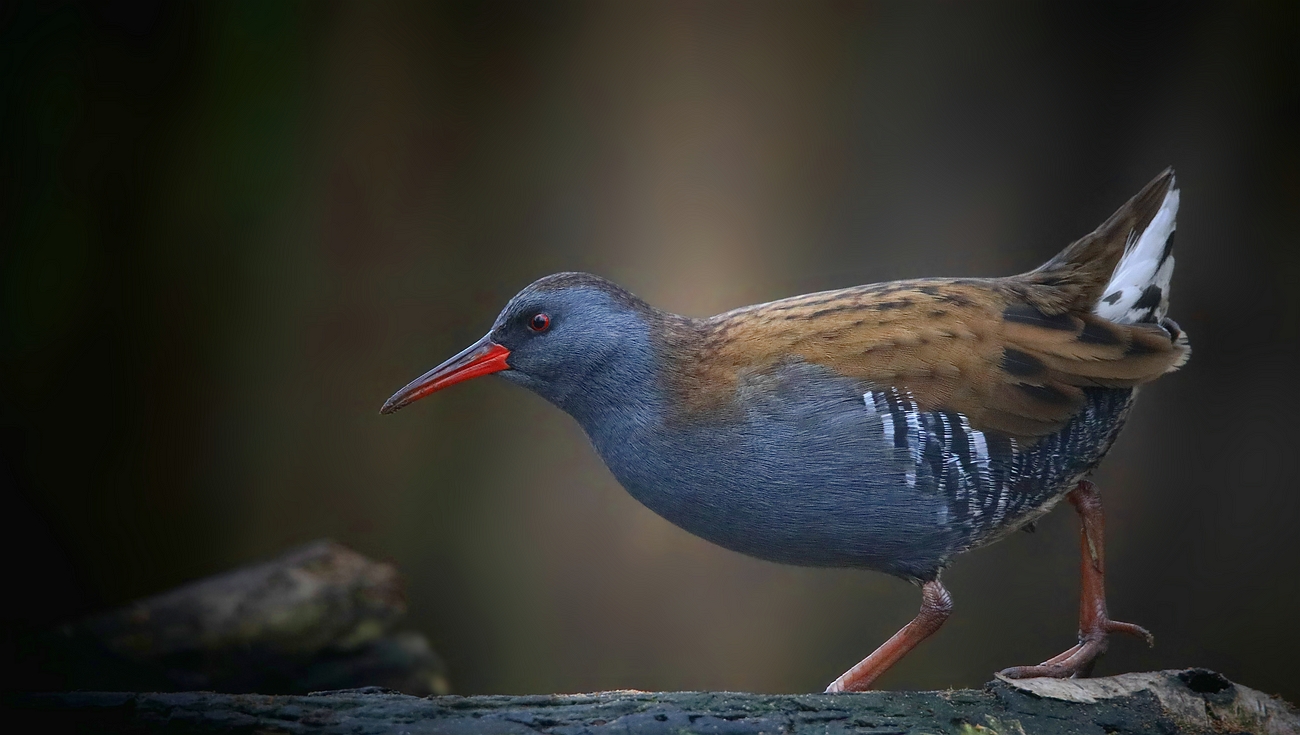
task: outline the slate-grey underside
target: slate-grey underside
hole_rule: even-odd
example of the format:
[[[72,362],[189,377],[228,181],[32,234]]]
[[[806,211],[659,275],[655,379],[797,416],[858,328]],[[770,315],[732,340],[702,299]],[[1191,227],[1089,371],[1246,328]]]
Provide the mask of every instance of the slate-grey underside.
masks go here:
[[[579,416],[597,449],[620,482],[642,503],[682,528],[732,550],[777,562],[799,565],[874,569],[912,580],[933,579],[954,554],[1005,536],[1049,509],[1100,461],[1119,431],[1133,394],[1132,390],[1089,388],[1084,408],[1058,432],[1030,443],[971,429],[964,417],[954,412],[922,411],[898,390],[865,387],[816,365],[793,360],[772,373],[748,377],[737,393],[744,413],[708,424],[670,425],[652,401],[640,409],[638,420],[626,421],[628,411]],[[634,389],[623,382],[612,388],[622,392]]]

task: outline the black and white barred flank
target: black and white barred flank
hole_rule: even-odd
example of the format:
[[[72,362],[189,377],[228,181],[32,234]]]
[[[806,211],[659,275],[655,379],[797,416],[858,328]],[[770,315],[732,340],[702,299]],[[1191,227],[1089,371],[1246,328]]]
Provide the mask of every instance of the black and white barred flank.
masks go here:
[[[863,394],[867,410],[881,417],[885,441],[904,457],[908,487],[941,494],[946,500],[939,523],[963,528],[963,549],[977,546],[995,539],[1033,519],[1052,500],[1072,488],[1094,468],[1108,450],[1122,426],[1132,397],[1132,389],[1088,388],[1083,409],[1058,432],[1023,445],[1009,436],[973,429],[965,415],[948,411],[921,411],[909,394],[892,389]]]

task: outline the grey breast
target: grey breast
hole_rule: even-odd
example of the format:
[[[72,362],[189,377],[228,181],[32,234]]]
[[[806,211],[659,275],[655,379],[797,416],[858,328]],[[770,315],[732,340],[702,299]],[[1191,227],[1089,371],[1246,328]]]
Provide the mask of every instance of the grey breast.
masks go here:
[[[764,375],[743,376],[736,397],[739,410],[714,422],[679,425],[661,420],[587,430],[607,464],[626,489],[649,508],[684,529],[727,548],[756,557],[796,565],[869,568],[911,579],[931,579],[953,554],[991,540],[1016,527],[1055,500],[1092,467],[1109,446],[1128,403],[1130,391],[1091,389],[1085,410],[1058,433],[1029,446],[973,429],[964,416],[951,412],[921,411],[903,391],[867,388],[815,364],[792,361]]]

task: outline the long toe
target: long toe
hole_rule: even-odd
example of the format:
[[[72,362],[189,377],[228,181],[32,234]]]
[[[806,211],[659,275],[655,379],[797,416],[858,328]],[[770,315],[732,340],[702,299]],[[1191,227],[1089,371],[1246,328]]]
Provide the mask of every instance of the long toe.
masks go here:
[[[1134,624],[1116,621],[1106,621],[1106,631],[1109,633],[1123,633],[1135,637],[1143,639],[1149,647],[1154,647],[1155,641],[1153,634],[1141,626]]]
[[[998,673],[1006,678],[1019,679],[1041,677],[1064,678],[1089,676],[1093,663],[1107,650],[1109,633],[1123,633],[1144,639],[1150,647],[1154,645],[1154,636],[1144,628],[1134,624],[1108,620],[1100,620],[1095,629],[1083,633],[1079,644],[1035,666],[1018,666],[1005,669]]]
[[[1086,641],[1047,661],[1035,666],[1012,667],[999,672],[1002,676],[1012,679],[1019,679],[1043,677],[1056,678],[1067,678],[1087,675],[1095,661],[1107,648],[1103,638]]]

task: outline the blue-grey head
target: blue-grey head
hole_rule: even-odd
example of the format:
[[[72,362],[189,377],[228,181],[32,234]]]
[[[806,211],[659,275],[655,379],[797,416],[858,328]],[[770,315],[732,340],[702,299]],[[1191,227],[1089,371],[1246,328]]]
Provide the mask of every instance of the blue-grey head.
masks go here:
[[[658,323],[662,314],[614,283],[585,273],[559,273],[539,279],[512,298],[484,337],[394,394],[383,406],[380,413],[390,413],[432,393],[471,378],[494,373],[532,390],[585,423],[588,419],[621,406],[643,402],[645,390],[653,378],[652,330]]]

